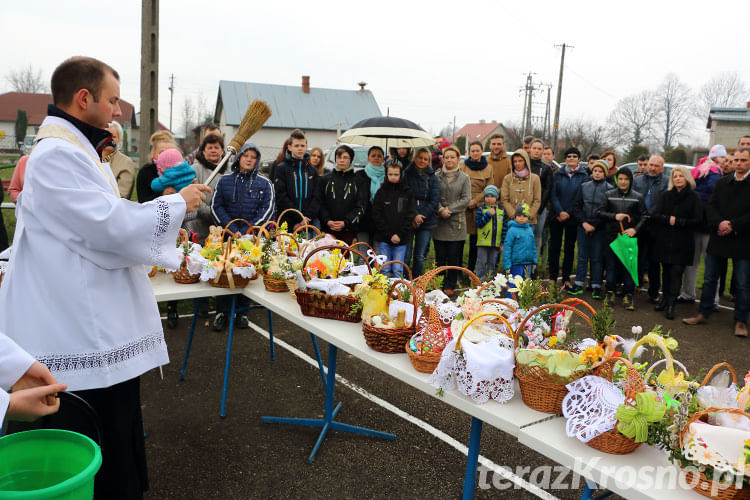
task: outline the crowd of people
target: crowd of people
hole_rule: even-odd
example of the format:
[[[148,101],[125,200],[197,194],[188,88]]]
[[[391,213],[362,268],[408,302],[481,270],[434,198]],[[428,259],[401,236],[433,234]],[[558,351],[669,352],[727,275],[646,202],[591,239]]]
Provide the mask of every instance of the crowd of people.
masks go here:
[[[611,149],[585,159],[575,146],[563,152],[564,164],[555,163],[553,149],[538,138],[526,137],[518,151],[505,152],[505,139],[500,133],[487,138],[488,154],[480,141],[470,142],[465,159],[457,146],[439,142],[432,148],[369,148],[366,168],[356,171],[351,167],[355,152],[345,144],[335,149],[335,169],[325,172],[322,149],[310,147],[302,130],[294,130],[266,175],[260,173],[260,150],[248,141],[235,163],[211,183],[215,193],[185,224],[202,242],[210,225],[241,217],[258,226],[290,208],[283,219],[293,231],[310,224],[347,243],[365,241],[388,260],[407,263],[414,277],[421,275],[430,247],[434,247],[435,266],[461,266],[464,261],[484,281],[497,272],[539,277],[539,261],[546,247],[548,277],[570,295],[580,295],[588,287],[593,297],[613,307],[620,297],[625,310],[635,310],[633,298],[637,281],[657,310],[674,320],[677,303],[694,303],[699,264],[705,261],[704,283],[699,316],[684,319],[687,324],[704,323],[716,308],[727,277],[727,258],[733,261],[730,291],[736,303],[736,335],[745,336],[749,302],[744,245],[750,244],[744,225],[744,192],[750,136],[741,138],[733,155],[718,144],[692,169],[677,165],[666,173],[661,155],[639,156],[636,169],[618,168],[617,154]],[[136,183],[140,203],[174,191],[171,187],[161,190],[159,156],[164,150],[177,147],[169,132],[161,131],[152,136],[151,149],[154,162],[141,168]],[[223,157],[224,145],[218,126],[208,126],[199,148],[188,156],[198,182],[205,181]],[[622,233],[637,240],[639,258],[637,274],[627,268],[608,245]],[[459,285],[459,272],[451,269],[444,273],[442,288],[451,297]],[[383,269],[390,276],[401,277],[404,271],[398,262]],[[215,326],[224,327],[226,312],[220,308]],[[728,189],[732,198],[720,197]],[[246,231],[235,223],[234,231]],[[169,315],[177,315],[173,303]]]

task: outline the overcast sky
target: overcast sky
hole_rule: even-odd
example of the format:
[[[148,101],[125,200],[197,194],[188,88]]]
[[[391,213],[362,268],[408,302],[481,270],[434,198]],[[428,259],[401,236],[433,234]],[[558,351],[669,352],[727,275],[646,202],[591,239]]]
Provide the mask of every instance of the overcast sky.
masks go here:
[[[456,117],[457,126],[483,119],[519,123],[523,108],[521,89],[529,72],[534,72],[534,82],[553,84],[553,113],[560,58],[559,43],[574,45],[566,54],[560,121],[582,118],[604,121],[618,99],[645,89],[654,89],[670,71],[695,90],[717,72],[735,71],[750,83],[750,2],[744,0],[703,2],[642,1],[618,2],[586,1],[483,1],[462,2],[383,0],[376,2],[289,1],[160,0],[160,121],[169,124],[169,74],[175,74],[174,124],[177,129],[183,99],[203,96],[214,109],[220,79],[292,85],[299,85],[303,74],[310,75],[312,87],[358,89],[357,82],[365,80],[383,112],[410,119],[435,133]],[[72,55],[90,55],[110,63],[121,75],[121,97],[139,106],[140,2],[136,0],[113,2],[32,0],[4,2],[0,24],[3,35],[1,74],[32,63],[48,79],[57,63]],[[547,92],[536,97],[535,114],[543,114]],[[698,138],[706,120],[695,120]],[[1,80],[0,90],[10,90],[7,81]]]

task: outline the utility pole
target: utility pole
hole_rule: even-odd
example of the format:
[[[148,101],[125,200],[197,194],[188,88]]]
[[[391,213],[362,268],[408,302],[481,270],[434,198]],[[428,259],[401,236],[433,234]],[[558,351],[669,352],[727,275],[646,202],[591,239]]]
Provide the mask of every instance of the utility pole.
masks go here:
[[[547,96],[545,114],[544,118],[543,131],[543,139],[548,140],[550,137],[549,124],[550,126],[551,94],[551,85],[547,83]]]
[[[556,154],[558,146],[557,143],[559,124],[560,105],[563,76],[564,62],[566,47],[575,48],[564,43],[560,46],[562,47],[559,77],[554,121],[553,142],[552,147]]]
[[[453,143],[455,143],[456,124],[456,117],[454,114],[453,121],[453,126],[452,135]]]
[[[150,136],[158,129],[158,58],[159,36],[159,0],[142,0],[141,39],[140,112],[140,128],[138,150],[140,165],[150,163],[149,150]]]
[[[174,81],[174,74],[170,74],[170,83],[169,87],[170,95],[170,112],[169,125],[170,133],[172,130],[173,103]]]
[[[527,75],[527,80],[525,85],[522,90],[524,91],[524,107],[521,125],[522,125],[522,135],[525,136],[533,132],[531,124],[532,104],[533,94],[535,90],[533,83],[533,74],[536,73],[529,72]]]

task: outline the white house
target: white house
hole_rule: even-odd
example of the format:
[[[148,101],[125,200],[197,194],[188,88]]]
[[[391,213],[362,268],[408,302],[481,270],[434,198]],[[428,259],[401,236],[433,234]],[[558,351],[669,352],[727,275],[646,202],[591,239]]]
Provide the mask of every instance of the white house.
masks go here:
[[[272,110],[272,115],[261,130],[251,138],[258,146],[264,161],[273,159],[281,149],[284,142],[295,128],[302,129],[307,136],[309,147],[317,146],[325,149],[334,145],[338,136],[357,122],[363,119],[382,115],[372,92],[364,88],[365,84],[360,84],[360,90],[348,90],[317,88],[311,88],[309,76],[303,76],[301,87],[247,82],[220,81],[214,119],[220,127],[227,142],[233,138],[250,102],[256,98],[266,102]]]
[[[745,108],[713,107],[710,110],[707,122],[707,128],[709,132],[709,148],[716,144],[722,144],[730,151],[734,150],[742,136],[750,134],[750,101]]]

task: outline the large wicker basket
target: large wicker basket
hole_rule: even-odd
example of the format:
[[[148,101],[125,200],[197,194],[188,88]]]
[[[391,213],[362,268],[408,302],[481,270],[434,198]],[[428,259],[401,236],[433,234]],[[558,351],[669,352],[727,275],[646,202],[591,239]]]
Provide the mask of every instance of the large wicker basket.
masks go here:
[[[423,309],[422,314],[417,324],[417,330],[422,336],[423,343],[427,339],[432,341],[433,346],[438,346],[440,349],[432,349],[428,351],[415,352],[411,350],[410,339],[406,343],[405,348],[413,367],[418,371],[424,373],[432,373],[439,363],[443,349],[447,342],[443,333],[443,325],[437,308],[433,305],[429,305]]]
[[[289,291],[286,280],[282,279],[271,278],[270,276],[264,273],[263,276],[263,283],[266,290],[270,292],[275,292],[280,293]]]
[[[638,372],[628,360],[623,358],[609,358],[594,370],[594,374],[613,382],[614,369],[617,362],[622,362],[626,367],[627,378],[623,386],[626,396],[625,403],[632,405],[635,403],[635,394],[646,391],[646,386]],[[634,438],[629,438],[620,433],[616,424],[614,428],[590,440],[586,443],[593,448],[606,453],[613,454],[629,454],[639,447],[641,443],[637,443]]]
[[[332,296],[322,292],[298,289],[295,294],[297,301],[300,306],[301,312],[305,315],[356,323],[361,321],[361,310],[353,313],[353,309],[359,300],[356,296],[351,295],[343,296]],[[342,250],[342,257],[348,252],[354,253],[364,260],[370,273],[372,272],[371,268],[367,260],[360,252],[345,246],[330,245],[318,247],[307,255],[303,261],[302,268],[305,269],[308,261],[311,256],[320,251],[338,249]]]
[[[687,483],[691,485],[694,491],[704,496],[718,500],[750,500],[750,489],[746,487],[738,488],[733,484],[729,485],[720,484],[714,485],[714,481],[708,479],[703,472],[698,472],[700,478],[695,478],[696,471],[683,469]],[[700,421],[708,422],[709,414],[718,412],[738,414],[750,418],[750,415],[739,409],[733,408],[719,408],[713,407],[702,411],[696,412],[687,422],[680,433],[679,440],[680,447],[682,448],[684,436],[691,423],[701,420]],[[712,494],[714,489],[717,494]]]
[[[418,304],[414,304],[411,325],[398,328],[381,328],[370,325],[367,321],[363,322],[362,328],[367,345],[377,351],[387,353],[403,353],[403,347],[409,340],[416,330],[416,321]],[[396,285],[401,284],[405,285],[411,293],[411,297],[414,298],[414,290],[409,282],[402,280],[397,280],[393,284],[387,298],[386,305],[390,304],[391,300],[398,297],[398,292]]]
[[[187,231],[180,227],[179,234],[179,244],[183,249],[185,256],[179,269],[171,273],[175,282],[182,284],[190,284],[198,282],[200,279],[200,273],[194,274],[189,273],[186,263],[184,261],[187,257],[187,252],[189,249],[190,243]]]
[[[228,243],[224,251],[224,265],[217,274],[216,278],[209,281],[212,286],[220,288],[243,288],[248,285],[251,279],[234,274],[231,270],[226,268],[227,263],[233,244],[233,234],[226,227],[222,232],[222,237],[225,233],[229,235]]]
[[[531,366],[517,363],[515,369],[515,375],[518,380],[522,398],[525,404],[531,408],[541,412],[562,415],[562,402],[567,392],[566,385],[571,382],[588,374],[591,370],[583,369],[575,372],[567,377],[550,374],[547,368],[542,366]],[[545,304],[526,315],[519,324],[514,337],[517,348],[520,335],[529,319],[543,310],[552,308],[569,310],[581,317],[590,325],[591,319],[573,306],[565,304]]]

